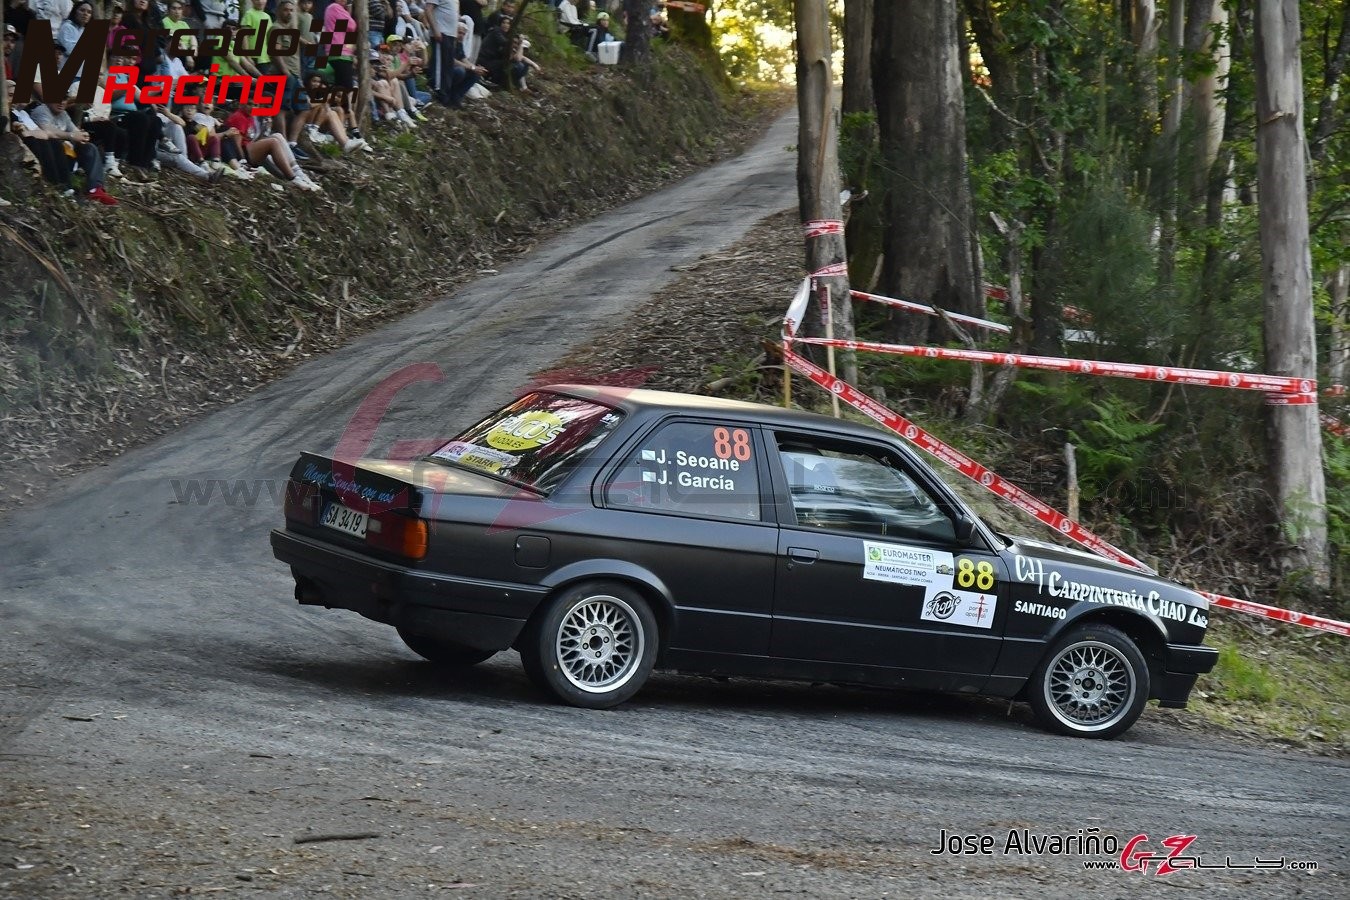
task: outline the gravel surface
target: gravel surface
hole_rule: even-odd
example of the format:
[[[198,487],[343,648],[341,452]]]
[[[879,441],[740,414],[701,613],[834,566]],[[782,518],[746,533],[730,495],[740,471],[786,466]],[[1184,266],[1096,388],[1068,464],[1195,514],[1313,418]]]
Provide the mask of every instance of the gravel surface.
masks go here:
[[[601,713],[549,705],[528,686],[513,652],[453,676],[417,660],[388,629],[347,613],[296,606],[288,573],[269,556],[267,532],[281,517],[265,486],[279,484],[299,448],[329,450],[348,427],[375,446],[445,436],[507,398],[536,371],[605,363],[570,350],[642,333],[647,298],[698,293],[670,286],[683,273],[725,318],[702,324],[693,310],[666,310],[716,335],[782,307],[782,287],[733,305],[741,290],[713,283],[716,256],[750,252],[767,238],[752,225],[793,204],[793,121],[785,118],[747,155],[585,225],[459,294],[300,368],[244,401],[82,476],[11,521],[1,553],[0,669],[0,894],[18,897],[249,895],[564,897],[928,896],[1099,897],[1182,891],[1191,896],[1346,897],[1348,774],[1345,762],[1234,744],[1150,712],[1122,739],[1104,744],[1053,737],[1032,726],[1025,708],[976,699],[659,675],[624,708]],[[1169,834],[1197,834],[1190,849],[1208,864],[1280,857],[1317,862],[1317,871],[1212,870],[1159,877],[1085,869],[1088,856],[1001,852],[1025,828],[1029,837],[1148,834],[1154,851]],[[609,360],[652,377],[696,382],[730,374],[699,371],[653,347],[652,357]],[[258,499],[190,503],[185,485],[258,480]],[[930,853],[943,833],[992,835],[995,853],[955,857]],[[362,404],[393,376],[404,386],[383,410]]]

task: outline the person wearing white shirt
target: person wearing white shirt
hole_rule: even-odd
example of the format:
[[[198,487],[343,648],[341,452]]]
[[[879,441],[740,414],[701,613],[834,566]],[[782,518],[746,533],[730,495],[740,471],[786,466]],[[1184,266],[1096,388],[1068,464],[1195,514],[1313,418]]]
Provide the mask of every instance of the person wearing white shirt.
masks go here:
[[[423,18],[429,32],[428,42],[433,48],[434,54],[430,76],[430,88],[439,102],[449,105],[454,85],[454,73],[458,30],[460,17],[458,0],[427,0],[424,6]]]
[[[29,0],[29,8],[36,17],[47,19],[51,24],[52,31],[54,38],[62,24],[70,15],[73,5],[73,0]]]

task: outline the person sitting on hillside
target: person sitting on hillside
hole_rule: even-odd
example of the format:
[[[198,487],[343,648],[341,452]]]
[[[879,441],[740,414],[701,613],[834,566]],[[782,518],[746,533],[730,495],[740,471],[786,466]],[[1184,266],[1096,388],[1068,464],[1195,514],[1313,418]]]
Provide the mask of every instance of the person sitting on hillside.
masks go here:
[[[392,41],[395,37],[410,44],[415,41],[419,41],[425,44],[427,39],[427,33],[419,18],[414,16],[408,3],[404,0],[397,0],[395,15],[388,39]]]
[[[589,28],[580,18],[577,6],[570,0],[563,0],[557,5],[558,31],[567,35],[572,44],[579,49],[585,50]]]
[[[509,87],[513,81],[520,85],[530,70],[530,65],[517,57],[518,49],[514,36],[511,32],[511,18],[503,18],[500,25],[488,32],[480,49],[478,63],[487,73],[487,77],[499,87]],[[523,50],[519,50],[520,55],[523,56]]]
[[[187,95],[186,99],[176,107],[176,113],[183,120],[187,138],[186,143],[187,156],[193,162],[209,170],[225,173],[237,171],[222,163],[222,149],[220,137],[216,130],[218,124],[215,120],[201,112],[200,102],[195,96]]]
[[[160,120],[164,137],[156,156],[162,163],[174,166],[187,174],[205,181],[214,182],[219,180],[220,173],[207,168],[192,159],[189,153],[189,139],[186,128],[192,127],[192,123],[174,112],[167,106],[153,107]]]
[[[128,135],[127,164],[141,170],[158,168],[155,148],[162,134],[161,123],[155,114],[139,108],[135,103],[128,101],[126,90],[116,90],[111,101],[112,121],[125,130]],[[119,72],[111,72],[107,77],[107,84],[122,87],[130,87],[135,81],[132,76]],[[110,63],[112,67],[134,68],[135,64],[133,57],[115,56]]]
[[[461,108],[466,94],[487,75],[487,69],[480,65],[474,63],[468,58],[465,41],[470,24],[462,19],[457,26],[457,40],[452,73],[452,82],[447,101],[452,108]]]
[[[652,38],[668,38],[670,30],[666,12],[667,6],[664,0],[660,0],[650,14],[650,22]]]
[[[32,120],[49,137],[66,142],[66,146],[73,149],[76,159],[86,178],[85,196],[89,199],[105,205],[114,206],[119,202],[109,195],[104,188],[104,168],[102,152],[93,144],[90,133],[76,127],[66,110],[67,97],[56,97],[47,99],[33,110],[31,116]],[[62,152],[63,165],[69,166],[68,156]]]
[[[398,85],[406,101],[405,107],[413,119],[419,122],[429,121],[420,111],[420,107],[429,102],[431,96],[418,90],[416,81],[420,60],[413,57],[403,40],[397,35],[391,35],[387,45],[386,64],[390,76]]]
[[[62,52],[61,61],[64,65],[65,58],[73,52],[88,23],[93,17],[94,8],[91,0],[81,0],[72,7],[68,16],[61,24],[55,36],[58,45]],[[83,65],[76,73],[76,78],[83,77]]]
[[[321,191],[322,187],[312,180],[300,167],[283,136],[277,133],[253,138],[253,117],[242,107],[236,107],[225,120],[227,128],[225,143],[233,143],[242,154],[242,161],[255,168],[263,168],[291,182],[293,186],[306,191]]]
[[[610,15],[606,12],[600,12],[596,19],[596,24],[590,29],[587,44],[585,49],[587,58],[594,62],[598,60],[599,48],[600,43],[614,42],[618,40],[610,30]]]
[[[104,178],[123,178],[117,158],[127,158],[130,146],[130,135],[128,130],[113,120],[113,111],[110,103],[103,101],[102,97],[106,76],[100,75],[98,79],[99,89],[95,96],[95,101],[85,109],[81,127],[90,133],[94,143],[104,155]],[[68,112],[79,108],[68,106]],[[77,119],[76,115],[72,114],[72,119]]]
[[[381,44],[379,48],[371,53],[370,66],[370,82],[372,99],[386,123],[398,125],[409,130],[414,130],[419,126],[409,113],[416,108],[404,85],[392,67],[393,57],[388,45]]]
[[[70,169],[69,158],[65,154],[63,140],[37,124],[28,110],[24,108],[16,108],[12,102],[16,83],[12,80],[6,80],[5,87],[10,114],[10,128],[21,140],[37,161],[42,178],[54,186],[65,196],[74,198],[74,190],[70,182]]]
[[[488,16],[483,23],[482,34],[485,38],[487,33],[499,27],[503,19],[514,19],[518,9],[516,0],[503,0],[500,8]]]
[[[184,19],[185,11],[184,0],[170,0],[166,14],[161,23],[163,28],[170,33],[170,47],[180,52],[187,51],[186,55],[178,56],[172,53],[168,55],[179,60],[185,70],[190,71],[195,68],[195,61],[198,51],[198,42],[190,23]],[[179,32],[187,32],[180,36]]]
[[[333,106],[334,100],[322,75],[317,72],[312,72],[307,75],[306,90],[311,102],[311,109],[305,117],[304,127],[312,143],[324,143],[331,140],[322,136],[326,132],[341,147],[344,153],[349,153],[363,149],[373,153],[366,140],[349,135],[345,127],[342,113]]]

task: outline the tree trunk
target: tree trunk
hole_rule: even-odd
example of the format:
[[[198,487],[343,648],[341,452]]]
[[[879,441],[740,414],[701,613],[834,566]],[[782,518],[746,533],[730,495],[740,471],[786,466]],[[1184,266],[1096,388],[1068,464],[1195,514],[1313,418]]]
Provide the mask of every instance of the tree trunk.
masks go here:
[[[1159,106],[1157,83],[1157,64],[1160,22],[1157,12],[1157,0],[1133,0],[1132,37],[1136,50],[1136,83],[1139,93],[1140,104],[1144,117],[1143,126],[1145,135],[1151,135],[1158,116]]]
[[[1259,221],[1265,313],[1265,346],[1267,373],[1313,379],[1317,373],[1306,182],[1303,94],[1298,0],[1257,0],[1255,59]],[[1325,481],[1322,466],[1318,405],[1312,404],[1268,407],[1268,451],[1273,495],[1284,541],[1278,545],[1277,555],[1282,571],[1303,573],[1314,588],[1329,588]]]
[[[1177,245],[1177,174],[1183,106],[1183,62],[1185,30],[1185,1],[1171,0],[1167,25],[1168,67],[1167,86],[1159,148],[1158,179],[1160,219],[1159,254],[1159,285],[1168,290],[1173,285]]]
[[[626,19],[624,40],[621,47],[621,64],[626,65],[646,65],[650,59],[650,48],[651,32],[649,16],[651,4],[646,0],[624,0],[624,11]]]
[[[370,112],[372,93],[370,81],[371,75],[370,65],[369,24],[369,0],[353,0],[351,11],[357,23],[356,49],[357,53],[356,65],[358,86],[355,115],[358,126],[364,130],[368,130],[370,126]]]
[[[873,0],[844,0],[845,20],[842,111],[845,116],[857,113],[867,114],[874,111],[871,56],[873,21]]]
[[[827,0],[797,0],[794,11],[797,37],[797,92],[799,112],[799,132],[797,174],[800,214],[803,222],[843,222],[840,200],[841,183],[838,158],[838,124],[833,102],[832,54]],[[805,239],[806,269],[813,273],[837,265],[839,273],[818,277],[817,284],[829,287],[834,337],[850,340],[854,335],[845,238],[841,229]],[[819,335],[823,330],[815,292],[804,325],[807,333]],[[842,377],[851,383],[857,383],[856,363],[852,353],[842,355]]]
[[[883,292],[966,314],[983,315],[984,305],[976,252],[966,155],[963,77],[966,67],[958,51],[960,17],[956,5],[925,0],[896,0],[877,4],[875,11],[873,65],[882,159],[888,175],[886,247],[882,281]],[[914,343],[927,341],[931,318],[900,314],[892,318],[891,336]]]
[[[1225,107],[1219,86],[1227,80],[1230,64],[1228,41],[1225,35],[1228,13],[1223,4],[1214,0],[1192,0],[1186,28],[1186,51],[1189,58],[1192,54],[1208,56],[1213,65],[1197,77],[1187,81],[1183,91],[1184,106],[1189,115],[1194,135],[1194,144],[1187,187],[1192,208],[1198,205],[1205,195],[1211,169],[1215,163],[1224,131]]]
[[[1347,374],[1350,370],[1350,263],[1343,263],[1329,281],[1328,287],[1331,298],[1331,342],[1328,375],[1332,385],[1345,385]]]
[[[1314,163],[1320,163],[1325,156],[1328,140],[1337,129],[1340,121],[1346,114],[1342,104],[1337,103],[1340,97],[1340,80],[1350,57],[1350,1],[1342,4],[1342,17],[1335,49],[1325,63],[1323,81],[1323,92],[1318,108],[1318,113],[1310,148],[1310,155]]]

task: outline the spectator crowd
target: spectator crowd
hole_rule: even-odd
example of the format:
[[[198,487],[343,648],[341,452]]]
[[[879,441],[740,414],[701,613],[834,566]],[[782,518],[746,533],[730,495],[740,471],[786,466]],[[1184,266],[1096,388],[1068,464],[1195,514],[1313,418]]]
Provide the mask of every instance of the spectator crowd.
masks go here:
[[[11,131],[19,136],[40,176],[63,196],[115,206],[108,179],[152,180],[167,167],[201,180],[276,178],[306,192],[323,189],[303,168],[315,145],[333,144],[345,154],[374,151],[359,127],[358,52],[367,54],[371,121],[390,129],[411,132],[428,119],[424,112],[433,102],[453,109],[498,90],[531,91],[529,80],[543,70],[528,54],[529,40],[515,31],[516,0],[97,0],[0,0],[4,5],[3,55]],[[94,18],[110,21],[102,70],[84,64],[68,91],[42,89],[40,69],[30,103],[14,107],[15,77],[30,21],[48,21],[63,66]],[[618,40],[611,28],[612,12],[587,0],[553,0],[559,31],[591,59],[617,58]],[[279,88],[280,100],[264,111],[256,96],[236,87],[220,96],[198,89],[205,75],[267,77]],[[104,87],[142,87],[149,76],[167,77],[174,86],[171,103],[143,102],[150,92],[118,90],[104,103]],[[136,56],[126,56],[125,31],[160,30]],[[352,3],[367,3],[369,45],[360,47]],[[83,80],[98,82],[93,104],[75,103]],[[651,6],[652,30],[664,34],[664,2]],[[205,29],[223,29],[229,40],[198,39]],[[621,19],[621,0],[610,0]]]

